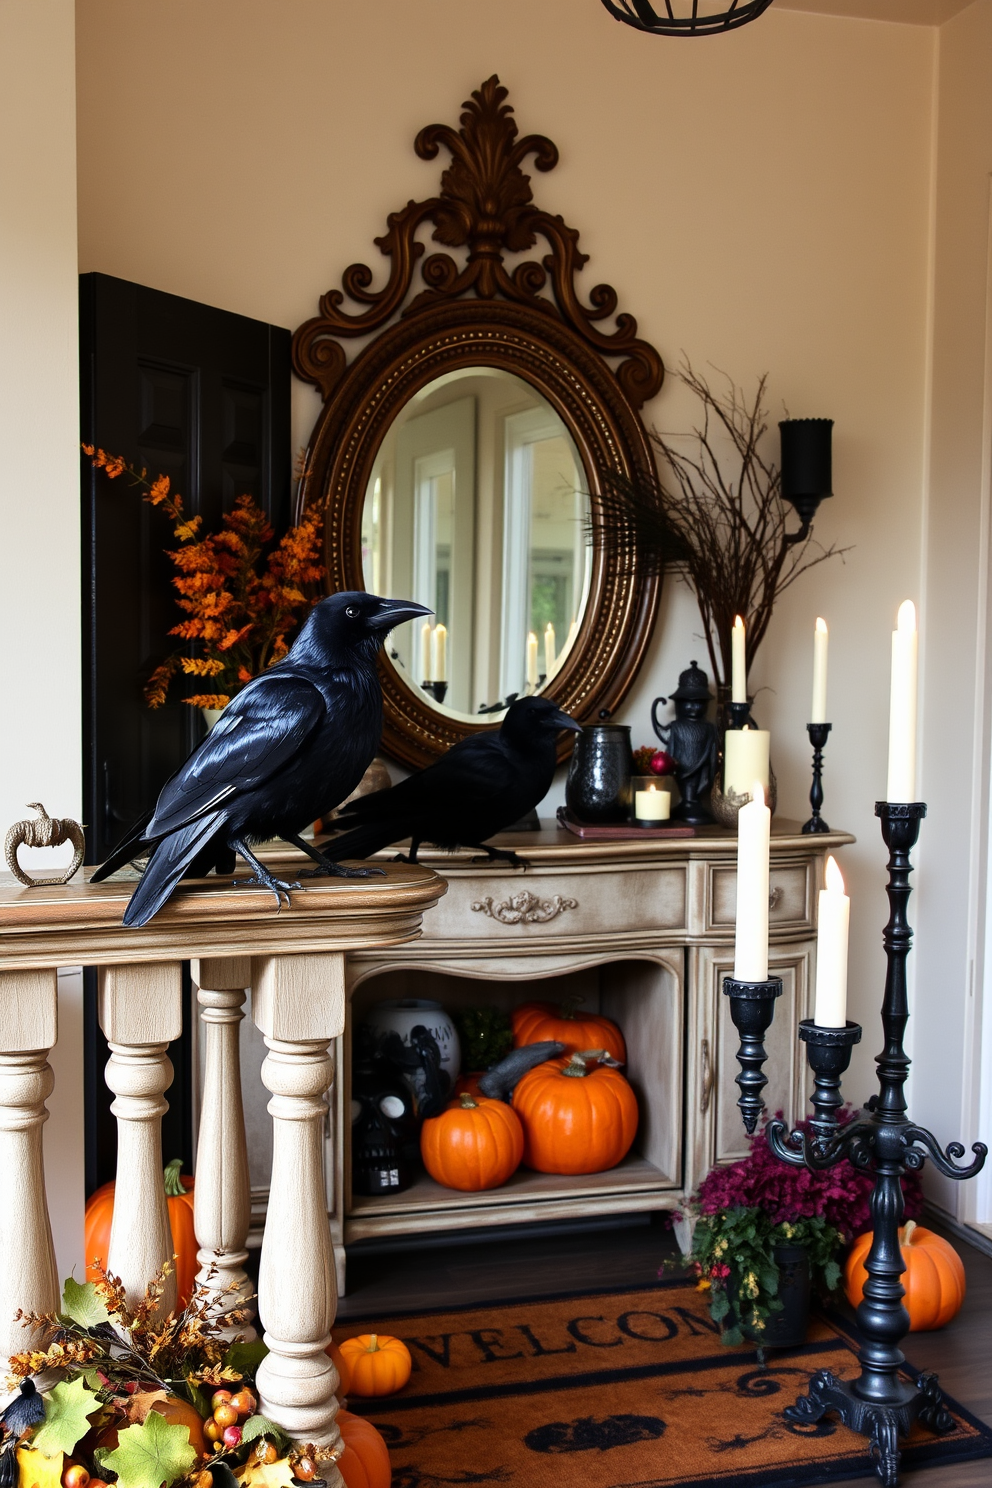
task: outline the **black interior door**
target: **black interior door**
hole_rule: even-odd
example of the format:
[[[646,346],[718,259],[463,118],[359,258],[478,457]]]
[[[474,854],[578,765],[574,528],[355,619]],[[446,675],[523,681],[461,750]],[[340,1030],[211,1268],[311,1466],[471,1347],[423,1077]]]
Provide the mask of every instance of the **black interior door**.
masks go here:
[[[80,279],[81,439],[147,468],[150,476],[167,473],[190,514],[200,513],[210,531],[241,493],[251,493],[265,509],[277,531],[288,525],[290,513],[290,331],[102,274],[92,273]],[[112,482],[82,459],[84,695],[84,810],[88,863],[98,863],[146,809],[204,732],[200,713],[177,699],[154,711],[147,709],[141,689],[152,668],[177,646],[167,631],[182,617],[174,602],[167,548],[173,545],[171,523],[120,478]],[[109,1051],[98,1024],[95,970],[85,972],[85,1079],[87,1192],[115,1175],[116,1131],[103,1074]],[[165,1159],[181,1155],[188,1170],[194,1160],[191,1040],[187,1031],[169,1050],[176,1073],[162,1130]],[[184,970],[184,1028],[195,1013],[187,966]]]

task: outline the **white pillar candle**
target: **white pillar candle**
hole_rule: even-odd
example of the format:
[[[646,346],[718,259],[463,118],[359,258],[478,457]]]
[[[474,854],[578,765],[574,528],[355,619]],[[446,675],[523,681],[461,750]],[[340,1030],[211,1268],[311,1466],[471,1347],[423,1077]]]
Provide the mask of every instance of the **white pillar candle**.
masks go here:
[[[818,895],[818,923],[814,1021],[817,1027],[844,1028],[846,1023],[850,899],[844,891],[845,886],[841,872],[833,856],[828,856],[825,867],[825,886]]]
[[[735,619],[732,631],[732,702],[742,703],[747,701],[746,657],[746,635],[743,618],[738,615]]]
[[[814,637],[812,701],[809,722],[818,724],[827,722],[826,701],[828,640],[828,625],[822,617],[818,617],[815,624]]]
[[[556,657],[556,638],[554,626],[549,622],[546,627],[544,638],[545,664],[545,674],[548,679],[553,675]]]
[[[660,789],[650,784],[645,790],[636,790],[635,795],[635,821],[664,821],[670,818],[671,793]]]
[[[897,627],[892,636],[892,649],[887,802],[912,803],[916,798],[916,731],[918,638],[915,607],[912,601],[906,601],[899,607]]]
[[[439,624],[434,629],[431,639],[431,680],[435,682],[443,682],[447,680],[446,650],[447,634],[446,626]]]
[[[527,646],[526,681],[529,688],[536,688],[538,681],[538,644],[536,634],[532,631],[528,633]]]
[[[738,795],[750,794],[754,782],[759,780],[764,790],[768,790],[770,775],[770,733],[766,730],[755,730],[746,726],[740,730],[730,730],[725,733],[724,772],[724,793],[733,792]]]
[[[431,681],[431,623],[424,621],[421,630],[421,674],[420,679],[422,681]]]
[[[771,812],[764,802],[764,790],[759,780],[752,784],[753,799],[740,809],[738,820],[737,884],[734,977],[738,981],[762,982],[768,979],[769,848]]]

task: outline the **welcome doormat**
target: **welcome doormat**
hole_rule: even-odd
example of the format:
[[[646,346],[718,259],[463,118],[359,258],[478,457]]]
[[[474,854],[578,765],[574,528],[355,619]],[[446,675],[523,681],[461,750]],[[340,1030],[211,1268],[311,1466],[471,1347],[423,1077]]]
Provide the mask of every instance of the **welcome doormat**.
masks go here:
[[[393,1488],[451,1488],[455,1485],[502,1485],[513,1488],[770,1488],[828,1482],[870,1474],[866,1440],[829,1418],[811,1426],[795,1426],[782,1415],[821,1367],[847,1379],[858,1375],[854,1340],[837,1324],[816,1318],[803,1348],[769,1352],[767,1369],[759,1368],[754,1349],[727,1349],[720,1343],[702,1293],[680,1278],[649,1287],[507,1302],[357,1321],[335,1331],[336,1340],[373,1330],[404,1338],[413,1358],[413,1377],[401,1393],[383,1400],[349,1400],[349,1408],[371,1420],[386,1439],[393,1467]],[[903,1446],[903,1468],[992,1455],[992,1431],[952,1400],[947,1403],[955,1418],[954,1432],[938,1438],[918,1427]]]

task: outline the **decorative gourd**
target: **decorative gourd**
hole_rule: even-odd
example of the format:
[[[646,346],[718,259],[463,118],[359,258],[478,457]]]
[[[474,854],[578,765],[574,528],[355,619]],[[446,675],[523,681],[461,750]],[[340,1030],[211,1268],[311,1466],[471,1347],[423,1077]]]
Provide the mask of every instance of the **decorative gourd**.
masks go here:
[[[345,1449],[337,1464],[347,1488],[391,1488],[391,1469],[388,1450],[381,1435],[371,1423],[344,1410],[338,1410],[337,1419]]]
[[[966,1285],[964,1265],[949,1241],[910,1220],[900,1232],[900,1243],[905,1267],[901,1279],[905,1292],[904,1305],[910,1315],[910,1331],[927,1331],[941,1328],[956,1315],[964,1300]],[[855,1239],[845,1265],[845,1290],[851,1305],[855,1307],[861,1302],[868,1275],[865,1264],[874,1233],[868,1232]]]
[[[349,1361],[341,1351],[340,1347],[332,1340],[325,1350],[326,1355],[331,1358],[338,1372],[339,1378],[339,1384],[337,1394],[339,1400],[347,1396],[349,1392],[351,1381],[351,1365]]]
[[[198,1268],[197,1253],[198,1248],[193,1225],[193,1177],[184,1174],[180,1176],[181,1160],[177,1159],[168,1164],[164,1171],[164,1183],[174,1250],[179,1310],[184,1308],[192,1295]],[[84,1227],[84,1252],[87,1280],[100,1281],[100,1274],[92,1262],[99,1261],[106,1267],[114,1205],[115,1185],[113,1181],[104,1185],[92,1194],[86,1204]]]
[[[400,1339],[387,1335],[369,1334],[343,1340],[339,1348],[351,1367],[350,1393],[360,1397],[373,1397],[393,1394],[406,1384],[412,1371],[412,1360],[408,1349]]]
[[[575,1011],[578,999],[565,999],[560,1006],[544,1002],[525,1003],[511,1013],[515,1047],[551,1040],[562,1042],[568,1055],[586,1050],[601,1049],[622,1064],[627,1060],[625,1041],[617,1024],[604,1016],[588,1013],[579,1015]]]
[[[605,1171],[622,1161],[632,1145],[638,1126],[637,1098],[627,1080],[614,1067],[593,1063],[599,1049],[542,1064],[522,1077],[514,1092],[512,1103],[524,1127],[524,1164],[540,1172],[560,1174],[581,1174]]]
[[[421,1154],[430,1177],[447,1187],[471,1193],[494,1188],[506,1182],[519,1166],[524,1150],[524,1136],[520,1120],[511,1107],[498,1100],[464,1092],[437,1116],[425,1120],[421,1132]]]

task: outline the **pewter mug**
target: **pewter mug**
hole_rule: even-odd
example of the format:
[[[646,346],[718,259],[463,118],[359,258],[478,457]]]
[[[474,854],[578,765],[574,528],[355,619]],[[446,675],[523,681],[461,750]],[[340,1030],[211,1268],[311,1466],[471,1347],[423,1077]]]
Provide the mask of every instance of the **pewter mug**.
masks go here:
[[[610,724],[585,726],[577,736],[566,785],[566,803],[574,818],[582,822],[595,825],[627,822],[630,818],[632,763],[629,726]]]

